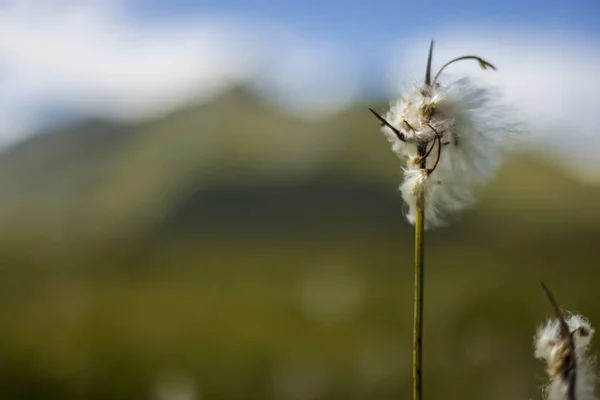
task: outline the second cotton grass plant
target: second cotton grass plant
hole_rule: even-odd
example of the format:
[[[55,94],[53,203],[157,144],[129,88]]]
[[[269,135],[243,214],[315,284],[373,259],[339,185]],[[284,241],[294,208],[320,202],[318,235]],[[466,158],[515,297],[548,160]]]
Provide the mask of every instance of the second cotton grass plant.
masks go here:
[[[495,70],[495,66],[478,56],[468,55],[451,60],[445,64],[432,76],[433,40],[429,50],[424,83],[411,86],[406,93],[393,103],[384,116],[370,109],[381,123],[382,131],[392,146],[392,150],[403,160],[404,177],[399,189],[407,206],[407,219],[415,228],[414,330],[413,335],[413,400],[420,400],[422,396],[422,347],[424,244],[423,237],[425,229],[442,226],[451,215],[474,203],[473,189],[491,178],[500,164],[503,152],[516,127],[499,94],[492,88],[478,85],[474,80],[466,77],[447,83],[442,82],[441,73],[451,64],[461,61],[476,61],[481,68]]]
[[[548,321],[539,327],[535,339],[535,356],[546,362],[549,381],[544,388],[544,400],[597,400],[595,393],[595,385],[597,378],[593,370],[594,358],[589,355],[589,349],[594,330],[586,318],[576,314],[570,314],[565,320],[556,302],[548,288],[542,284],[556,315],[556,319]]]

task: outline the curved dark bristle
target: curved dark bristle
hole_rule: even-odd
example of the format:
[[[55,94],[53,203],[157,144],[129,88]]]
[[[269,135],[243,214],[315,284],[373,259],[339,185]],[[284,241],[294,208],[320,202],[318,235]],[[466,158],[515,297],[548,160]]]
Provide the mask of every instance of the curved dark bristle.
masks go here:
[[[405,137],[404,134],[394,127],[391,124],[375,111],[371,108],[368,108],[375,117],[380,121],[381,125],[382,126],[386,126],[388,127],[395,133],[399,140],[404,141],[405,141]]]
[[[576,358],[575,347],[573,337],[565,321],[558,305],[548,287],[542,282],[540,282],[554,310],[560,326],[561,339],[567,341],[569,348],[569,352],[565,358],[562,374],[568,385],[568,396],[569,400],[576,400],[575,390],[576,378]]]
[[[432,55],[434,43],[434,40],[431,40],[427,63],[425,78],[425,84],[428,88],[431,84],[431,73]]]

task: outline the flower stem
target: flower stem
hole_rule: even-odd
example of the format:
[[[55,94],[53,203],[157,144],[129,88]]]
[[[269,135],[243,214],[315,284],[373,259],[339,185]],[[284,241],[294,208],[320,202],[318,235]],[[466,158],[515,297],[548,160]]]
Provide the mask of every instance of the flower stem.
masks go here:
[[[413,400],[422,400],[422,345],[423,323],[423,273],[424,267],[423,256],[424,248],[423,244],[424,230],[424,199],[419,199],[417,203],[415,227],[415,254],[414,277],[414,304],[413,337]]]

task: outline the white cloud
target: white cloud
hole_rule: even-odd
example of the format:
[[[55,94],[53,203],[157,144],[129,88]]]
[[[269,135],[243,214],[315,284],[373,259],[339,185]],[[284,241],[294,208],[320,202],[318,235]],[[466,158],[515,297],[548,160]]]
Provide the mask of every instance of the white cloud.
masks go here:
[[[62,108],[76,113],[121,119],[135,119],[170,109],[188,101],[212,97],[235,83],[251,81],[268,93],[279,97],[285,107],[303,112],[330,110],[348,102],[356,94],[357,74],[340,73],[326,85],[327,79],[339,65],[339,55],[326,46],[314,46],[279,27],[260,21],[218,18],[204,15],[195,15],[185,18],[157,20],[145,24],[125,9],[122,2],[96,0],[85,2],[55,1],[45,0],[24,2],[16,0],[0,4],[0,106],[0,141],[5,143],[25,133],[38,129],[43,122],[39,117],[44,107]],[[317,107],[306,107],[318,99]]]
[[[258,60],[247,57],[251,50],[250,38],[212,21],[202,21],[196,26],[176,25],[157,28],[135,27],[118,13],[119,9],[94,3],[50,7],[17,5],[13,3],[0,8],[0,73],[10,84],[12,91],[2,91],[7,104],[15,99],[25,108],[44,99],[74,110],[123,118],[136,117],[193,97],[212,94],[227,82],[246,78]]]
[[[596,68],[600,63],[600,43],[587,38],[577,37],[561,32],[535,32],[508,27],[499,29],[489,28],[450,29],[435,33],[434,71],[446,62],[455,57],[468,54],[476,54],[498,66],[498,71],[481,70],[476,62],[460,62],[448,68],[448,76],[469,74],[499,87],[504,91],[511,105],[519,110],[530,129],[532,144],[550,153],[560,164],[579,178],[591,181],[600,181],[600,126],[594,117],[600,114],[600,79]],[[391,86],[406,82],[406,76],[419,81],[423,79],[429,43],[428,39],[406,40],[393,50],[395,60],[390,67]]]

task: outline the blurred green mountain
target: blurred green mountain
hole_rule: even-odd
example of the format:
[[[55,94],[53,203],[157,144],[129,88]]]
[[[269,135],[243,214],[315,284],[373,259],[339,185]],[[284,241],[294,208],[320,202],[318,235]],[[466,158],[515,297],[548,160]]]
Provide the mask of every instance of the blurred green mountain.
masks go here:
[[[241,87],[211,102],[194,105],[140,124],[123,125],[94,120],[32,137],[0,154],[0,398],[7,399],[263,399],[393,399],[410,397],[412,286],[412,230],[402,217],[403,206],[397,189],[401,168],[366,107],[362,103],[326,119],[310,120],[283,114]],[[494,181],[480,191],[478,206],[460,215],[452,225],[426,234],[425,395],[433,399],[538,398],[544,367],[534,361],[530,343],[535,328],[551,311],[538,285],[543,278],[566,308],[583,312],[597,327],[600,309],[594,295],[598,279],[597,238],[600,233],[600,188],[576,182],[539,154],[520,153],[511,158]]]
[[[282,114],[244,88],[238,87],[210,103],[196,104],[149,121],[125,126],[102,121],[89,121],[61,130],[34,136],[8,149],[0,157],[0,229],[12,238],[29,237],[48,238],[50,243],[132,237],[181,232],[210,232],[217,230],[253,229],[257,224],[282,231],[310,231],[317,227],[346,228],[345,224],[360,220],[361,215],[376,213],[381,216],[378,225],[392,226],[401,222],[402,205],[395,188],[400,176],[399,165],[364,105],[357,105],[327,119],[309,120]],[[520,155],[511,161],[494,184],[485,189],[480,212],[496,218],[497,223],[508,223],[510,214],[535,221],[594,224],[600,220],[600,212],[593,206],[600,196],[599,189],[577,183],[534,155]]]

